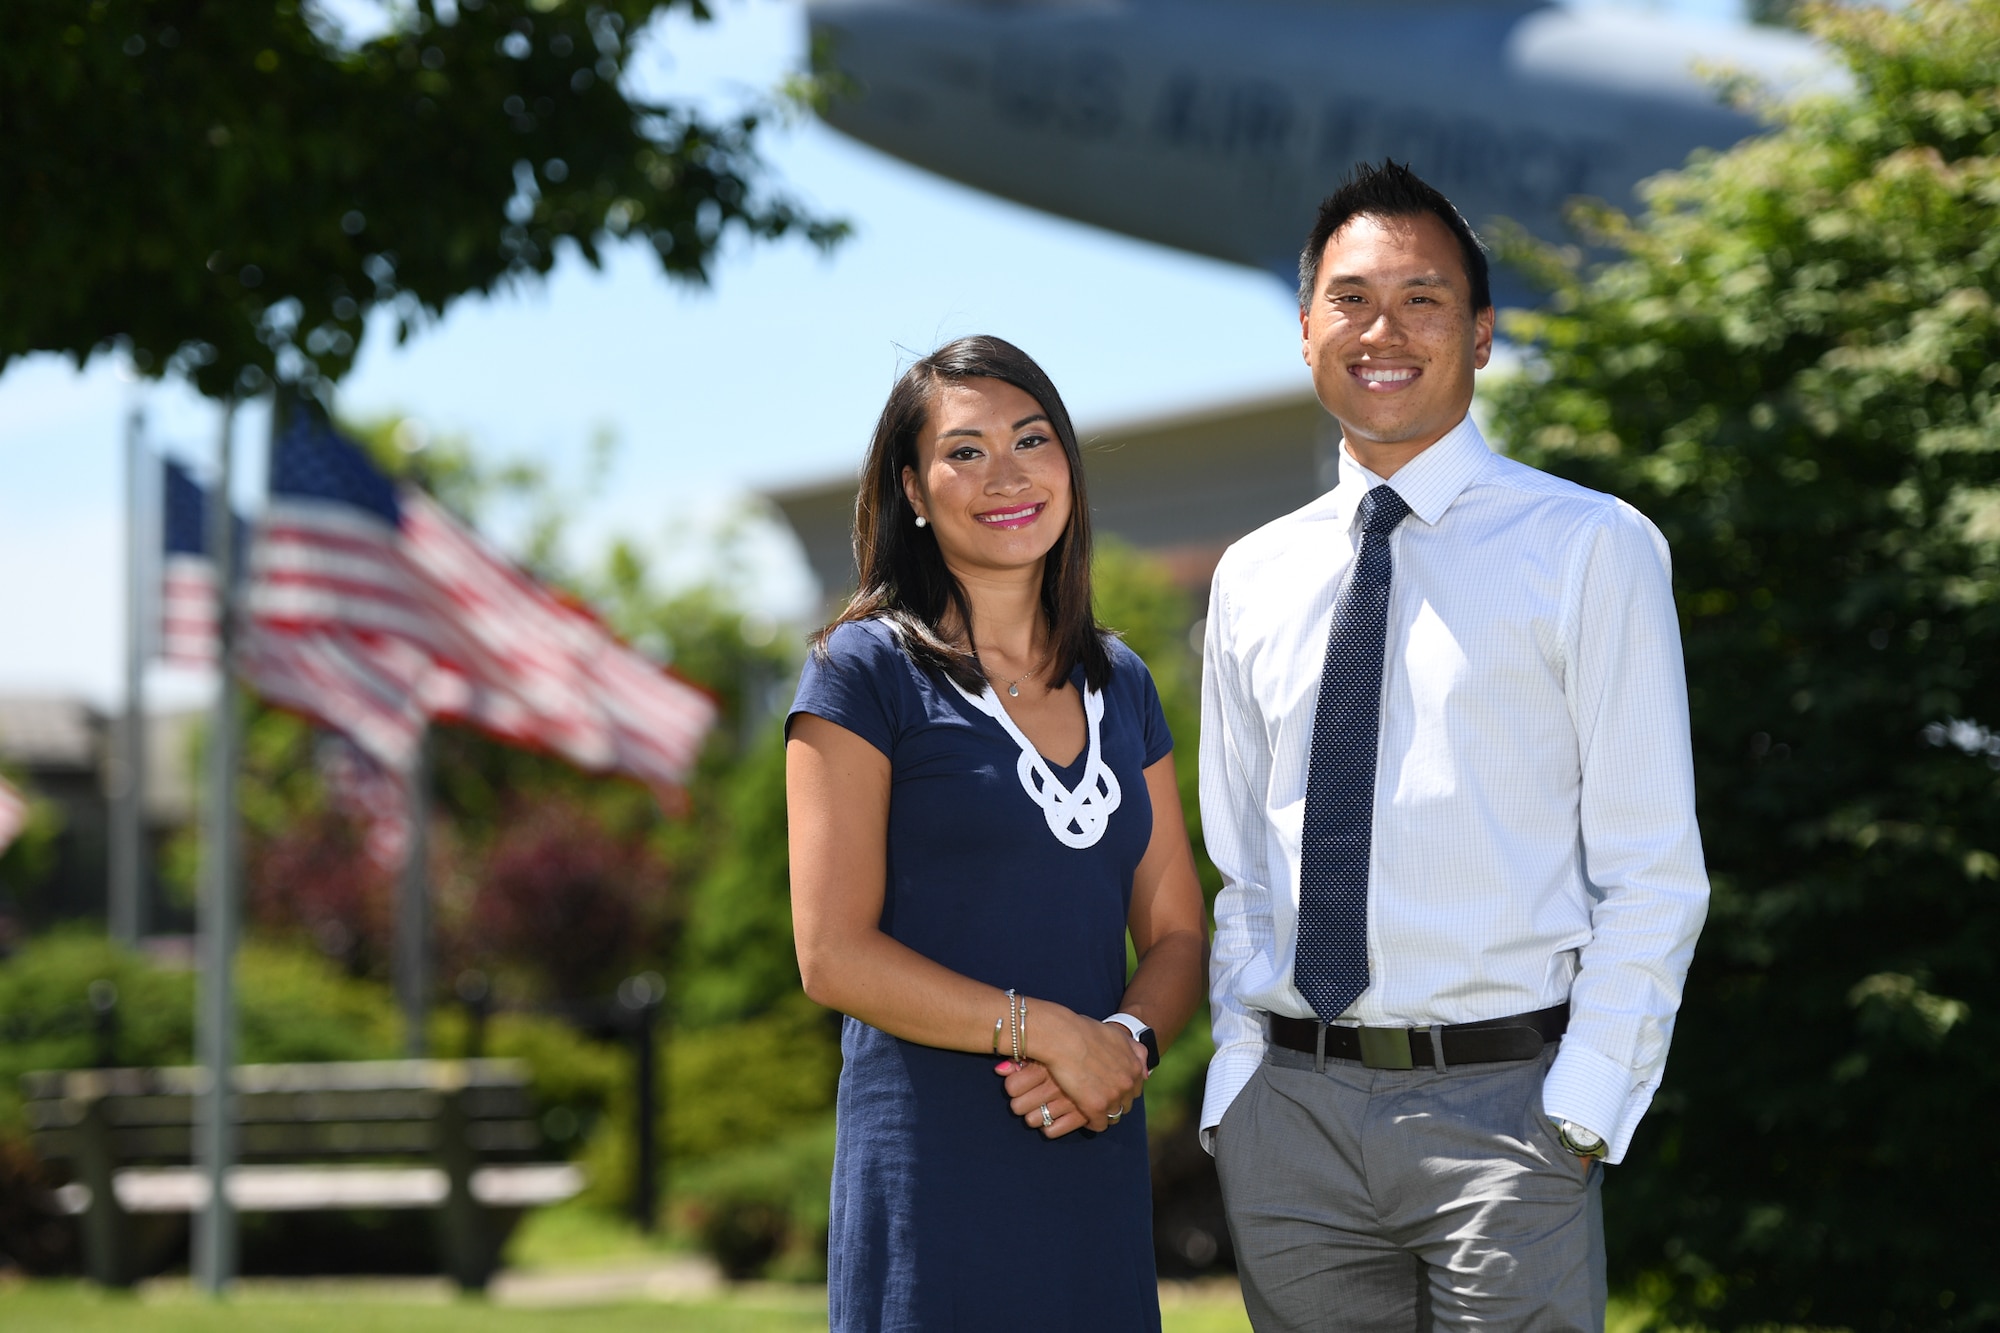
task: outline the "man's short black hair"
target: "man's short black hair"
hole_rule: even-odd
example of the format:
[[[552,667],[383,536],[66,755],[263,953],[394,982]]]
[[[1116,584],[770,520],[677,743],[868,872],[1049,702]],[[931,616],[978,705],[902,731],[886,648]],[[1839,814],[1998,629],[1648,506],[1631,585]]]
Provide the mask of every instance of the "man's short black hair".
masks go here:
[[[1299,261],[1299,301],[1302,312],[1310,307],[1325,247],[1330,238],[1355,217],[1404,218],[1429,214],[1438,218],[1457,239],[1470,287],[1474,311],[1492,306],[1488,259],[1482,244],[1452,203],[1407,166],[1385,158],[1379,166],[1361,162],[1320,205],[1317,218]]]

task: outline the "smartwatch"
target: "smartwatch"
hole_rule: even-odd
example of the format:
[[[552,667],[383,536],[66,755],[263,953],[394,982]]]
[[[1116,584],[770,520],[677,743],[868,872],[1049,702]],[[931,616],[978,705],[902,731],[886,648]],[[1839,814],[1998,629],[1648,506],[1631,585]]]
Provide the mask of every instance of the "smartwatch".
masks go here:
[[[1147,1050],[1147,1070],[1156,1068],[1160,1060],[1160,1052],[1156,1036],[1152,1029],[1132,1014],[1119,1012],[1103,1021],[1125,1027],[1136,1041],[1140,1042]]]

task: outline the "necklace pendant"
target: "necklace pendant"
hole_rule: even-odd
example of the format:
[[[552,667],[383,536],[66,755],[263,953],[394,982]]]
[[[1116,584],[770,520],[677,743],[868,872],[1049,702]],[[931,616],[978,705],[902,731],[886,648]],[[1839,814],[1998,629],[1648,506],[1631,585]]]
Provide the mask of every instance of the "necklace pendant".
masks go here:
[[[1018,683],[1008,685],[1008,692],[1011,697],[1018,698],[1019,694]]]

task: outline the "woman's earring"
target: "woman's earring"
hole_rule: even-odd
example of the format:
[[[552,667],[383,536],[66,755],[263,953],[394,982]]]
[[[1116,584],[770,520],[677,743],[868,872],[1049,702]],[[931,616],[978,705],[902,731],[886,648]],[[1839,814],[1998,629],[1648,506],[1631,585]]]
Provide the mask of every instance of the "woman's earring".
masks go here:
[[[923,528],[928,526],[927,519],[920,514],[915,517],[915,526],[919,528]]]

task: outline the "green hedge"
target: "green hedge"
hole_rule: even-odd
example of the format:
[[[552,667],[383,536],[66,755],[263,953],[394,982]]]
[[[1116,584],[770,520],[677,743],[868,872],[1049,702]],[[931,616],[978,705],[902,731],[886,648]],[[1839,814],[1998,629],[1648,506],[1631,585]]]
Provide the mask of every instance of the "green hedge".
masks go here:
[[[834,1119],[831,1110],[765,1144],[724,1154],[680,1168],[672,1173],[674,1228],[692,1238],[734,1279],[760,1278],[808,1282],[825,1281],[829,1194],[834,1148]]]
[[[27,1133],[21,1114],[21,1075],[31,1070],[82,1068],[98,1063],[99,1040],[90,1023],[89,994],[93,982],[108,981],[118,990],[112,1063],[129,1066],[179,1065],[192,1062],[196,977],[192,972],[163,966],[93,934],[60,933],[40,938],[0,964],[0,1141],[20,1141]],[[305,950],[251,941],[241,951],[238,968],[240,1058],[244,1063],[329,1061],[395,1058],[402,1054],[401,1015],[387,987],[347,976],[325,958]],[[578,1148],[629,1083],[628,1057],[617,1047],[585,1039],[558,1020],[529,1015],[500,1015],[489,1024],[486,1053],[526,1061],[543,1126],[552,1148]],[[453,1009],[437,1014],[430,1033],[433,1049],[448,1056],[464,1049],[463,1017]]]

